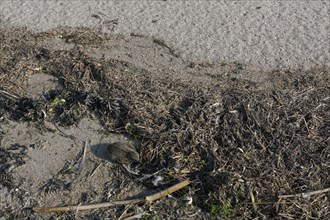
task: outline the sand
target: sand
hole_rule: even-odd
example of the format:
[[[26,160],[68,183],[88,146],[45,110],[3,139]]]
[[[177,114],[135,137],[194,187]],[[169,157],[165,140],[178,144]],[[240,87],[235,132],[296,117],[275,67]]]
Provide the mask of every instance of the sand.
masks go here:
[[[309,200],[295,201],[298,206],[282,204],[276,195],[322,190],[330,185],[327,179],[327,154],[329,106],[328,86],[330,68],[329,31],[329,1],[91,1],[21,1],[7,0],[0,2],[0,25],[2,41],[0,57],[0,118],[1,169],[0,201],[5,207],[0,212],[0,217],[17,218],[30,217],[38,219],[58,216],[32,214],[31,208],[37,206],[57,206],[83,204],[130,198],[166,188],[188,177],[195,181],[189,189],[175,195],[176,201],[165,199],[153,205],[109,209],[59,215],[64,218],[101,218],[130,216],[134,214],[177,218],[193,216],[197,219],[212,217],[234,218],[279,217],[287,216],[307,218],[309,213],[321,216],[327,215],[323,193],[310,204]],[[127,141],[128,136],[138,141],[132,142],[141,156],[143,175],[151,175],[145,182],[98,154],[100,149],[114,142]],[[184,198],[193,198],[193,206],[185,206],[180,200]],[[151,182],[165,176],[165,181],[155,188]],[[253,197],[266,203],[252,206]],[[266,130],[279,140],[270,139]],[[59,109],[63,113],[56,115],[53,109]],[[285,131],[293,136],[288,141]],[[194,133],[194,138],[189,137],[189,132]],[[268,167],[278,167],[269,172]],[[241,132],[250,137],[242,138]],[[16,211],[22,207],[28,209]]]
[[[282,68],[309,68],[326,65],[330,65],[329,35],[330,21],[329,9],[330,1],[240,1],[140,1],[91,1],[87,0],[63,1],[41,1],[37,0],[21,1],[6,0],[0,2],[2,24],[26,27],[34,31],[45,31],[59,26],[78,27],[96,27],[103,25],[103,30],[116,34],[122,34],[126,35],[133,33],[156,37],[164,40],[182,51],[182,56],[187,59],[217,62],[227,61],[235,61],[254,64],[263,69]]]

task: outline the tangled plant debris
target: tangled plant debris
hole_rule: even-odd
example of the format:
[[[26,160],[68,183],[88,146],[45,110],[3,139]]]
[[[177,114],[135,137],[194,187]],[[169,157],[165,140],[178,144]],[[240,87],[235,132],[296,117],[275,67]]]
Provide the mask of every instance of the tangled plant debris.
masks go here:
[[[77,125],[85,117],[97,118],[106,131],[131,137],[141,143],[140,151],[141,172],[147,174],[155,173],[162,178],[161,182],[168,186],[187,178],[193,181],[189,189],[182,193],[191,195],[192,205],[201,211],[195,213],[194,218],[211,217],[215,218],[242,219],[263,217],[270,218],[326,218],[329,214],[328,205],[329,191],[305,198],[297,198],[283,199],[278,196],[325,189],[330,187],[329,175],[330,171],[330,68],[322,68],[305,71],[286,71],[276,70],[267,74],[271,76],[273,87],[258,86],[254,82],[231,77],[225,78],[217,84],[203,84],[192,81],[180,80],[170,75],[159,76],[125,61],[113,59],[98,59],[88,55],[80,48],[87,45],[97,47],[109,40],[108,36],[83,29],[79,30],[57,30],[48,33],[34,34],[13,30],[1,31],[0,96],[0,117],[3,123],[8,120],[29,123],[33,126],[41,126],[46,120],[64,127]],[[31,98],[25,92],[27,78],[36,71],[53,76],[57,81],[57,87],[46,91],[38,98]],[[19,166],[24,163],[24,155],[12,153],[12,148],[0,147],[1,170],[1,187],[10,187],[16,183],[11,182],[9,159],[17,161],[11,165]],[[172,209],[165,199],[156,204],[144,204],[144,210],[151,210],[147,216],[188,217],[191,210]],[[67,50],[55,50],[37,46],[43,39],[59,35],[67,43],[75,43],[74,47]],[[69,190],[61,179],[47,181],[41,188],[47,192],[58,190]],[[8,204],[8,213],[0,213],[0,216],[16,216]],[[149,187],[159,190],[158,184],[143,182]],[[94,216],[106,217],[101,212],[93,211]],[[19,38],[11,34],[16,32],[20,33]]]

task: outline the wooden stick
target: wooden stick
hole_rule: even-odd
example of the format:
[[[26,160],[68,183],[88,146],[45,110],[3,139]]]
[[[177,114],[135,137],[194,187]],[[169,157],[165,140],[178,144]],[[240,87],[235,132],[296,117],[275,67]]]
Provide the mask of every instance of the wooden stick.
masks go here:
[[[78,172],[81,173],[83,169],[85,164],[86,152],[87,145],[89,141],[86,139],[84,145],[83,153],[82,158],[81,164],[80,162],[78,169]]]
[[[325,193],[330,191],[330,187],[328,188],[327,188],[320,190],[313,191],[306,193],[302,193],[287,195],[279,195],[278,198],[292,198],[297,197],[306,198],[310,196],[320,194]]]
[[[74,206],[56,207],[35,207],[34,206],[33,211],[39,213],[45,212],[43,213],[56,212],[75,211],[87,210],[92,209],[110,207],[119,205],[136,204],[144,201],[140,199],[134,199],[132,200],[128,200],[109,202],[102,203],[83,205]]]
[[[13,100],[17,100],[20,98],[18,96],[14,95],[3,90],[0,90],[0,95],[1,95],[9,99]]]
[[[89,177],[93,177],[93,176],[99,168],[101,165],[101,163],[99,164],[98,165],[92,172]]]
[[[145,198],[147,202],[152,202],[168,195],[190,184],[190,180],[186,180],[184,181],[179,183],[169,188],[158,193],[152,195]]]
[[[60,212],[73,211],[87,210],[92,209],[109,207],[121,205],[136,204],[146,202],[144,201],[152,202],[170,194],[190,184],[190,180],[186,180],[173,186],[165,190],[142,199],[137,199],[118,201],[101,203],[84,205],[71,206],[61,207],[35,207],[34,206],[33,211],[39,213]]]

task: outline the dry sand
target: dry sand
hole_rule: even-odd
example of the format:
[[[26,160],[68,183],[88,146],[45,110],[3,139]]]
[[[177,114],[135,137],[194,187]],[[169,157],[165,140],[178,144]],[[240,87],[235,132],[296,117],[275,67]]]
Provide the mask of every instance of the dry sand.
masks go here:
[[[116,34],[122,34],[126,35],[133,33],[156,37],[164,40],[182,51],[182,56],[186,59],[221,62],[235,61],[257,65],[264,69],[283,67],[288,68],[309,68],[324,65],[330,66],[330,51],[329,47],[330,37],[330,24],[329,1],[306,0],[296,1],[164,1],[91,1],[87,0],[63,1],[41,1],[37,0],[21,1],[4,0],[0,2],[2,24],[26,27],[34,31],[45,31],[59,26],[78,27],[96,27],[103,25],[103,30]]]

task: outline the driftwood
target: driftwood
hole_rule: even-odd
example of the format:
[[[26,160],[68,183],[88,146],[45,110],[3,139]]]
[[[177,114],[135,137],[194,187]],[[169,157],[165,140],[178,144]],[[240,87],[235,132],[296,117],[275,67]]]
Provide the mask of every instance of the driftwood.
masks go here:
[[[33,211],[37,213],[56,212],[76,211],[93,209],[100,208],[110,207],[122,205],[129,205],[147,202],[153,202],[172,193],[177,191],[186,186],[190,184],[190,180],[186,180],[170,187],[167,189],[157,193],[140,199],[136,199],[117,201],[101,203],[94,204],[80,205],[71,206],[59,207],[35,207],[34,206]]]
[[[302,198],[306,198],[314,195],[321,194],[325,193],[330,191],[330,187],[328,188],[327,188],[320,190],[313,191],[305,193],[301,193],[288,195],[280,195],[277,197],[281,199],[290,198],[295,198],[299,197]]]

